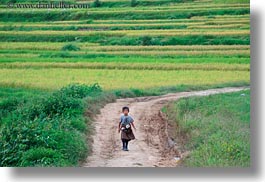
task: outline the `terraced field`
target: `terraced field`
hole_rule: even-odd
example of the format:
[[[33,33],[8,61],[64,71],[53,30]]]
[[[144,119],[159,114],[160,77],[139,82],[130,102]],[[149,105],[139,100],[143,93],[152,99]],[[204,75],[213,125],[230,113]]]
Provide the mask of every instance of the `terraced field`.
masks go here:
[[[88,9],[8,9],[1,5],[0,13],[0,85],[5,86],[50,89],[56,89],[71,83],[79,83],[92,84],[96,82],[106,89],[147,88],[183,85],[208,85],[232,83],[245,85],[250,83],[250,17],[249,2],[245,0],[235,0],[231,1],[219,0],[200,0],[196,1],[188,0],[138,0],[135,6],[131,8],[131,2],[127,0],[101,0],[101,7],[92,7]],[[81,1],[77,3],[87,3],[93,5],[92,1]],[[21,0],[17,2],[27,3],[27,0]],[[73,0],[68,3],[75,3]]]
[[[164,104],[184,96],[216,94],[246,89],[250,82],[250,17],[249,0],[79,0],[67,0],[63,2],[72,4],[81,3],[89,4],[89,8],[68,9],[22,8],[6,8],[8,0],[1,0],[0,9],[0,166],[20,167],[25,166],[50,167],[91,166],[120,166],[122,160],[126,166],[176,166],[176,155],[183,161],[186,151],[172,151],[171,125],[173,136],[176,132],[185,134],[173,141],[191,136],[191,160],[184,164],[203,167],[216,166],[244,167],[250,164],[249,145],[249,91],[225,95],[207,97],[198,99],[190,98],[179,100],[180,104],[172,103],[162,108]],[[125,156],[119,149],[116,126],[121,108],[125,103],[129,106],[137,122],[136,145],[132,145],[132,153]],[[39,2],[32,0],[11,0],[21,7]],[[167,122],[161,114],[160,109],[174,121],[166,127]],[[107,129],[105,122],[114,124]],[[241,88],[215,88],[232,86]],[[103,141],[101,136],[102,131],[106,134]],[[95,146],[90,141],[93,135]],[[42,0],[48,4],[51,0]],[[180,121],[184,124],[175,126]],[[95,126],[93,121],[100,123]],[[96,115],[101,112],[104,116]],[[208,146],[207,141],[213,143]],[[202,140],[204,145],[200,145]],[[86,156],[91,156],[92,160]]]

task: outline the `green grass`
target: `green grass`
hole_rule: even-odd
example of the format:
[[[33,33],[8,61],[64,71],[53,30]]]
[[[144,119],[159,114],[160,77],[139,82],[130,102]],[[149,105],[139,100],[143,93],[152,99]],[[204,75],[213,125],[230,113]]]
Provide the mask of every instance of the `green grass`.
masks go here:
[[[72,42],[76,41],[81,42],[97,43],[101,45],[143,45],[143,36],[130,36],[122,35],[118,36],[102,35],[84,36],[86,35],[79,36],[71,35],[32,35],[24,35],[22,32],[20,36],[10,33],[12,34],[1,34],[0,39],[5,42],[53,42]],[[250,45],[250,39],[249,35],[229,35],[225,36],[211,35],[184,35],[182,36],[150,36],[151,38],[149,45],[158,45],[162,46],[167,45]]]
[[[250,12],[248,0],[214,0],[210,1],[174,0],[139,0],[133,8],[129,0],[104,0],[100,7],[92,7],[88,9],[74,9],[70,10],[52,9],[8,9],[0,4],[0,87],[0,162],[0,166],[78,166],[90,151],[90,146],[87,140],[91,134],[91,118],[106,103],[118,98],[152,95],[159,95],[167,93],[230,86],[239,86],[250,85],[250,39],[249,26]],[[99,83],[105,91],[85,92],[92,87],[81,85],[66,86],[73,83],[79,83],[88,85]],[[16,0],[25,3],[29,2],[36,3],[32,0]],[[88,112],[83,113],[86,107]],[[70,4],[76,2],[69,0]]]
[[[211,96],[186,98],[180,100],[169,104],[163,110],[167,115],[170,123],[175,123],[177,127],[176,135],[177,141],[181,137],[186,139],[182,147],[185,151],[190,151],[189,156],[183,160],[183,165],[189,167],[250,167],[250,90],[233,93],[221,94]]]
[[[81,69],[59,68],[38,69],[26,68],[20,69],[16,68],[12,69],[2,68],[0,71],[0,86],[24,87],[29,88],[54,89],[58,89],[66,85],[73,83],[80,83],[91,84],[97,82],[105,89],[145,88],[157,87],[184,84],[191,85],[219,84],[230,82],[243,82],[250,83],[250,71],[215,71],[193,70],[179,70],[175,71],[159,70],[119,70],[97,69]]]
[[[194,70],[217,71],[247,71],[251,70],[249,64],[232,64],[212,63],[203,64],[203,63],[198,64],[180,63],[176,64],[168,63],[128,63],[128,62],[121,64],[116,62],[104,63],[100,63],[96,62],[92,63],[79,63],[81,62],[73,63],[38,63],[34,62],[30,63],[23,63],[19,62],[21,63],[2,63],[0,64],[0,68],[17,68],[22,69],[29,68],[33,69],[56,68],[64,68],[83,69],[87,68],[88,69],[103,69],[114,70],[112,69],[119,70],[174,70]]]
[[[144,46],[140,45],[136,46],[106,46],[104,45],[100,46],[99,44],[95,43],[87,43],[73,42],[70,44],[73,44],[81,48],[81,50],[136,50],[140,51],[141,50],[145,51],[156,50],[188,50],[192,51],[193,50],[221,50],[219,51],[226,50],[249,50],[251,46],[247,45],[200,45],[174,46]],[[1,50],[9,49],[10,50],[60,50],[61,48],[70,43],[58,42],[1,42],[0,47]]]
[[[70,10],[63,11],[59,10],[51,10],[50,13],[47,13],[47,10],[41,10],[31,11],[23,9],[21,10],[1,10],[0,12],[1,20],[5,22],[10,21],[17,22],[26,20],[31,22],[48,21],[71,20],[85,20],[89,18],[94,20],[117,19],[115,20],[124,19],[131,20],[136,19],[140,20],[141,19],[177,19],[190,18],[196,16],[222,15],[226,14],[227,15],[242,15],[249,14],[250,12],[249,8],[244,7],[240,8],[232,7],[233,8],[229,8],[217,9],[206,9],[202,10],[198,9],[191,9],[193,10],[186,9],[175,11],[177,10],[161,10],[158,14],[156,10],[152,11],[146,11],[142,10],[137,12],[132,10],[128,11],[129,10],[117,11],[92,11],[88,17],[87,11],[81,10],[77,11],[77,10],[72,11]]]
[[[90,146],[89,138],[92,133],[91,125],[92,117],[99,112],[103,105],[109,102],[113,102],[117,98],[132,97],[154,95],[159,95],[171,92],[188,91],[229,86],[233,85],[236,86],[245,85],[242,83],[232,83],[228,84],[210,85],[198,86],[182,85],[167,87],[157,87],[150,89],[129,89],[104,91],[97,85],[90,86],[74,84],[52,92],[48,91],[17,88],[12,88],[0,87],[0,106],[1,110],[0,125],[0,145],[1,149],[0,154],[0,166],[33,166],[44,167],[51,166],[56,167],[71,166],[79,166],[89,153],[91,151]]]
[[[223,16],[215,16],[211,17],[205,16],[188,19],[172,19],[170,22],[168,19],[146,20],[121,20],[117,21],[109,20],[99,20],[67,21],[63,21],[47,22],[43,21],[39,22],[2,22],[0,25],[0,30],[5,31],[22,31],[45,30],[133,30],[156,29],[184,29],[198,26],[202,27],[199,29],[209,29],[212,27],[227,29],[243,29],[241,28],[249,29],[249,17],[245,16],[233,15],[229,17]]]
[[[250,0],[212,0],[212,2],[217,3],[250,3]]]
[[[15,110],[18,105],[23,104],[27,102],[33,97],[44,96],[49,93],[51,93],[49,91],[45,91],[36,89],[30,89],[30,90],[19,88],[3,88],[3,86],[0,90],[0,118],[6,117],[9,114],[14,110]],[[3,122],[0,122],[0,127],[2,123]]]
[[[38,57],[38,55],[33,59],[29,59],[28,54],[16,54],[18,55],[11,54],[10,56],[6,57],[1,57],[0,62],[3,63],[12,63],[16,62],[27,63],[35,62],[42,63],[84,63],[121,63],[119,64],[128,63],[148,63],[152,64],[161,63],[192,63],[196,64],[211,63],[218,63],[223,64],[221,63],[232,64],[249,64],[250,62],[250,58],[230,57],[216,57],[218,56],[212,57],[206,57],[206,56],[199,58],[201,57],[195,56],[191,57],[191,56],[187,57],[163,58],[158,59],[153,57],[143,57],[131,56],[127,57],[121,56],[108,56],[107,58],[104,56],[99,56],[80,58],[75,57],[71,58],[59,57],[60,56],[54,57],[55,56],[49,57]]]
[[[87,137],[91,135],[91,117],[98,112],[99,108],[106,102],[113,101],[113,98],[102,92],[101,88],[97,85],[88,86],[82,85],[70,85],[57,91],[49,92],[38,91],[40,92],[32,94],[36,90],[29,90],[6,88],[0,88],[1,97],[0,108],[1,106],[0,129],[0,166],[10,166],[14,167],[29,166],[36,166],[41,167],[52,166],[56,167],[71,166],[78,166],[80,162],[86,158],[90,151]],[[90,112],[85,112],[88,107]]]
[[[250,58],[250,50],[186,50],[157,50],[138,50],[140,51],[134,50],[112,50],[114,51],[108,50],[96,50],[80,51],[79,52],[80,48],[73,52],[68,52],[68,50],[55,51],[37,50],[0,50],[1,55],[0,57],[8,57],[10,58],[15,57],[19,57],[19,55],[28,57],[28,58],[33,57],[37,59],[41,57],[50,57],[54,58],[58,57],[67,58],[91,58],[102,57],[109,58],[117,56],[122,57],[136,57],[141,58],[139,57],[148,58],[177,58],[192,58],[207,58],[211,57],[212,58],[229,57],[246,58]]]
[[[64,43],[44,42],[29,43],[21,42],[2,42],[0,48],[0,62],[6,62],[4,61],[8,56],[8,60],[13,58],[20,57],[22,62],[22,58],[36,58],[34,59],[28,59],[32,62],[38,62],[38,59],[45,57],[47,58],[67,58],[65,62],[72,62],[69,60],[73,57],[76,63],[78,58],[86,59],[88,63],[91,62],[91,58],[97,59],[104,56],[104,61],[98,61],[101,62],[119,62],[120,58],[126,58],[126,62],[129,62],[133,57],[137,58],[132,62],[149,62],[147,58],[153,57],[154,58],[161,58],[158,60],[153,58],[154,62],[166,63],[163,58],[175,58],[175,62],[182,62],[184,58],[201,58],[201,63],[204,63],[206,58],[211,58],[213,63],[221,62],[222,58],[234,58],[235,63],[239,63],[241,58],[250,58],[250,50],[249,45],[195,45],[181,46],[183,45],[171,46],[101,46],[88,43],[70,43],[66,44]],[[109,58],[116,58],[115,61]],[[52,62],[57,62],[56,59]]]

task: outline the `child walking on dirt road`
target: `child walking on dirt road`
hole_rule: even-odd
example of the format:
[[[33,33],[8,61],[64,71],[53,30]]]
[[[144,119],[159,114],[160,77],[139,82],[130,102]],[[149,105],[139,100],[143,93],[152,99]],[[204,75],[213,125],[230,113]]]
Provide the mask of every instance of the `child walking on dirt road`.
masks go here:
[[[129,114],[129,108],[127,107],[123,107],[122,109],[123,115],[121,116],[118,128],[118,130],[119,134],[121,130],[121,134],[122,146],[123,144],[122,150],[126,151],[130,151],[128,149],[128,144],[130,140],[134,140],[135,138],[131,127],[133,127],[136,132],[136,129],[133,122],[134,122],[133,118],[127,114]]]

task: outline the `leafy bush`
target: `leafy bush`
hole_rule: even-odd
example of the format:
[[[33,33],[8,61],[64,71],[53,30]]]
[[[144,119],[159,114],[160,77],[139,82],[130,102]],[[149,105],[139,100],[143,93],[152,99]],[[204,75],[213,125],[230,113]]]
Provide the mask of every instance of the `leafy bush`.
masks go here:
[[[98,98],[96,103],[100,103],[100,99],[101,97],[105,99],[101,94],[102,90],[100,86],[96,84],[89,86],[77,84],[73,84],[52,93],[42,96],[33,97],[32,99],[25,103],[18,105],[16,109],[11,108],[12,111],[9,116],[4,118],[5,123],[2,126],[0,134],[0,166],[73,166],[77,165],[79,161],[85,158],[88,152],[87,140],[86,134],[88,130],[87,123],[86,125],[87,120],[83,115],[85,109],[90,103],[85,104],[84,99],[87,97]]]
[[[66,163],[64,159],[63,160],[63,155],[57,151],[54,150],[49,148],[40,147],[38,148],[34,148],[30,149],[23,154],[21,161],[22,161],[21,164],[23,166],[29,167],[27,166],[42,166],[40,167],[47,166],[51,166],[55,163],[60,165],[61,166],[66,166]]]
[[[6,99],[4,99],[0,104],[0,118],[2,118],[6,116],[7,114],[16,109],[17,105],[19,104],[19,100],[17,98],[13,97],[10,98]]]
[[[100,93],[102,92],[102,88],[97,84],[98,83],[94,84],[89,87],[85,86],[87,85],[82,85],[72,84],[66,87],[63,87],[60,91],[67,95],[67,96],[77,98],[85,98],[83,97],[95,94]]]
[[[93,4],[91,5],[94,7],[100,7],[102,3],[101,4],[100,0],[94,0]]]
[[[76,51],[80,50],[80,47],[77,46],[73,44],[67,44],[63,46],[61,50],[64,51]]]
[[[152,43],[152,38],[149,36],[143,36],[142,39],[142,45],[146,46],[147,45],[151,45]]]
[[[138,3],[137,0],[131,0],[131,7],[135,7]]]

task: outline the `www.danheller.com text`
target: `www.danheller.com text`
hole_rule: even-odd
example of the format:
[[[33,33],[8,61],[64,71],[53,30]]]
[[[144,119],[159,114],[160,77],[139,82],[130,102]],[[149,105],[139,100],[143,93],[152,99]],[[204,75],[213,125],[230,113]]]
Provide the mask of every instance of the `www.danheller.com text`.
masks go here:
[[[72,4],[61,1],[62,2],[57,2],[41,3],[43,2],[34,3],[28,4],[30,3],[17,3],[9,2],[6,4],[6,8],[10,8],[25,9],[86,9],[91,7],[91,5],[89,4],[78,3]]]

